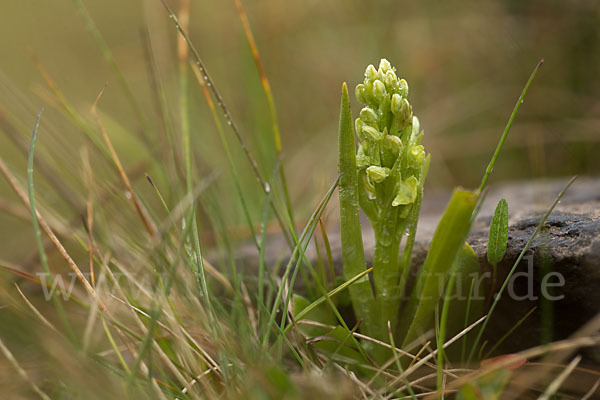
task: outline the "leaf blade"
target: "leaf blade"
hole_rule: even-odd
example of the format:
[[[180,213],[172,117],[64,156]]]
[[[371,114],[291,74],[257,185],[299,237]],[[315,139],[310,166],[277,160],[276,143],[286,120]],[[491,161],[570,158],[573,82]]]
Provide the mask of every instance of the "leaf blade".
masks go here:
[[[501,262],[506,252],[508,236],[508,203],[503,197],[498,203],[491,222],[488,240],[487,259],[490,265],[494,266]]]
[[[356,163],[356,155],[354,131],[347,86],[345,82],[342,87],[342,96],[340,112],[338,154],[338,167],[340,174],[339,192],[340,210],[340,219],[343,269],[345,278],[349,280],[365,271],[366,267],[361,229],[358,187],[358,177]],[[364,277],[353,284],[349,289],[353,307],[358,318],[365,319],[363,327],[367,330],[374,326],[370,320],[374,316],[373,309],[375,300],[368,277]]]

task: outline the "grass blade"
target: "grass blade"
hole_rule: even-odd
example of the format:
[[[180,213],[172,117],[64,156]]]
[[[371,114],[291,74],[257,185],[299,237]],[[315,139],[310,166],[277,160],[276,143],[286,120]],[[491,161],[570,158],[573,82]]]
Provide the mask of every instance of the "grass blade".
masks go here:
[[[327,296],[322,296],[310,304],[299,312],[295,317],[296,322],[300,320],[314,309],[326,301],[326,299],[334,296],[338,293],[351,286],[356,282],[372,271],[372,267],[365,270],[356,276],[340,285],[334,289],[327,293]],[[284,332],[287,333],[292,325],[288,325]]]
[[[355,140],[347,86],[344,82],[342,89],[342,96],[340,113],[339,136],[339,145],[338,167],[341,175],[339,189],[341,238],[343,267],[344,273],[347,280],[364,272],[366,268],[360,219],[360,214],[358,194],[358,181],[355,151]],[[361,281],[357,282],[349,288],[351,299],[357,318],[364,319],[363,326],[368,334],[376,326],[375,300],[368,277],[366,275]]]
[[[483,177],[478,192],[481,193],[486,185],[489,177],[498,158],[516,116],[521,105],[524,101],[525,96],[530,86],[538,71],[544,62],[544,59],[541,59],[536,66],[533,71],[516,103],[495,151]]]
[[[454,259],[463,245],[471,225],[471,217],[479,196],[477,192],[456,189],[442,217],[434,234],[430,248],[410,300],[405,308],[398,329],[405,332],[403,348],[431,327],[433,312],[442,294],[443,286],[439,285],[440,278],[445,280]]]
[[[35,200],[35,190],[33,174],[34,172],[34,156],[39,126],[43,109],[41,109],[37,116],[32,133],[31,141],[29,149],[27,169],[28,191],[29,206],[31,213],[32,223],[35,236],[35,241],[40,257],[40,261],[45,273],[50,277],[50,271],[47,256],[45,251],[39,222],[37,216],[37,212]],[[67,335],[73,342],[75,339],[74,333],[67,318],[63,307],[59,299],[54,295],[52,299],[62,323],[66,330]]]
[[[262,63],[258,50],[248,19],[247,15],[240,0],[234,0],[243,28],[259,73],[269,108],[272,124],[273,134],[277,155],[281,160],[282,154],[282,148],[279,128],[276,108],[269,82]],[[284,193],[285,204],[292,224],[294,220],[293,210],[292,206],[286,177],[283,162],[280,163],[279,171]]]

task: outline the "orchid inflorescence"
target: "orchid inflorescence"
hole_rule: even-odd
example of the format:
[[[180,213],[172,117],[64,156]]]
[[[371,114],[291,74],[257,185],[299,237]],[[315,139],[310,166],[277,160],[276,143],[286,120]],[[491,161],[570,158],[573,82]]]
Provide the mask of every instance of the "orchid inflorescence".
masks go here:
[[[356,86],[355,94],[359,102],[365,105],[355,123],[356,132],[360,141],[356,158],[357,167],[359,171],[361,206],[371,219],[379,219],[381,213],[376,211],[389,207],[389,200],[393,207],[402,206],[401,215],[406,217],[416,199],[421,177],[421,168],[427,156],[421,142],[423,131],[419,132],[419,120],[412,112],[412,108],[407,99],[408,93],[408,83],[403,79],[398,79],[394,69],[386,59],[382,59],[377,70],[372,64],[367,67],[363,83]],[[378,207],[369,206],[368,202],[375,202]],[[375,210],[369,214],[368,210]]]

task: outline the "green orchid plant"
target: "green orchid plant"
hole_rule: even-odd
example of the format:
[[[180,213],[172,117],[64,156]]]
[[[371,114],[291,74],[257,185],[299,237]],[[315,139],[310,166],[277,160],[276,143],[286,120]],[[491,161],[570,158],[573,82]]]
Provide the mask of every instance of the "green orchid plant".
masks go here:
[[[360,206],[372,224],[375,234],[376,245],[373,262],[375,287],[380,316],[385,317],[394,325],[405,280],[415,235],[426,172],[430,159],[421,143],[423,132],[408,100],[408,85],[406,81],[397,77],[395,70],[386,59],[382,59],[377,70],[372,64],[367,67],[363,84],[357,85],[355,92],[357,100],[366,106],[360,111],[360,116],[355,122],[356,133],[360,142],[356,156],[356,164],[358,175],[358,196]],[[399,251],[402,238],[406,237],[404,256],[399,260]]]
[[[386,342],[396,339],[401,341],[412,340],[433,326],[433,314],[442,294],[437,275],[447,278],[454,260],[462,247],[470,226],[471,218],[479,193],[457,189],[438,227],[425,263],[411,293],[406,293],[406,285],[417,227],[424,184],[430,160],[422,144],[423,132],[408,100],[408,83],[397,76],[396,71],[387,60],[382,59],[377,69],[372,65],[367,66],[363,83],[357,85],[355,92],[357,100],[364,105],[352,130],[351,116],[347,88],[343,85],[339,136],[340,214],[344,271],[347,280],[358,275],[366,269],[360,224],[360,208],[373,226],[375,241],[372,282],[366,277],[349,287],[351,300],[357,317],[363,321],[361,328],[367,335]],[[401,311],[403,297],[409,297]],[[355,133],[360,141],[356,150]]]
[[[353,126],[347,87],[343,84],[340,116],[338,166],[340,174],[339,187],[341,236],[344,274],[347,282],[353,281],[348,288],[355,315],[361,323],[359,330],[375,339],[392,344],[399,343],[404,350],[435,329],[438,349],[444,347],[446,335],[464,328],[483,313],[483,304],[474,300],[458,301],[451,298],[455,285],[473,289],[479,285],[479,263],[474,252],[465,241],[477,212],[477,205],[525,95],[543,60],[536,66],[518,100],[477,190],[455,189],[433,235],[425,261],[418,272],[411,291],[407,293],[407,284],[425,180],[430,160],[421,143],[423,132],[408,100],[408,83],[397,76],[396,71],[387,60],[382,59],[377,69],[372,65],[367,66],[363,83],[357,85],[355,92],[357,100],[364,106]],[[360,214],[362,210],[369,220],[375,233],[375,246],[371,269],[367,269],[364,253]],[[392,354],[379,348],[371,352],[376,361],[385,362]],[[470,360],[485,328],[486,320],[472,346]],[[438,351],[438,364],[442,366],[445,351]],[[462,352],[463,358],[468,341],[462,341]],[[443,376],[439,371],[438,380]],[[372,275],[365,274],[372,270]]]

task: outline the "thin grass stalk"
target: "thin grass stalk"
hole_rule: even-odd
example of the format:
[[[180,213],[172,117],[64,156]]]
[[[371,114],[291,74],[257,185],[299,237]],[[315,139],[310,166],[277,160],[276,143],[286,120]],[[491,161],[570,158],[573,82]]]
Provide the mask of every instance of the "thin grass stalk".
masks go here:
[[[207,87],[198,67],[192,63],[191,66],[197,80],[201,87],[216,126],[221,141],[224,148],[234,183],[242,208],[247,223],[253,240],[259,251],[260,247],[254,234],[254,226],[245,197],[242,190],[240,181],[236,166],[219,117],[214,104]],[[270,189],[265,195],[270,198]]]
[[[130,194],[132,203],[146,230],[151,239],[156,240],[155,232],[156,228],[151,220],[149,219],[136,194],[126,173],[105,129],[97,111],[97,106],[103,94],[106,87],[104,87],[96,99],[91,109],[91,112],[95,120],[104,141],[110,153],[112,160],[116,167],[123,182],[123,183]]]
[[[264,348],[268,344],[271,326],[275,321],[275,316],[282,300],[283,288],[283,284],[288,278],[293,263],[300,253],[304,251],[308,243],[302,248],[302,244],[309,233],[313,225],[324,210],[324,207],[331,197],[335,188],[337,187],[339,181],[339,177],[326,194],[315,211],[314,211],[300,236],[300,240],[296,245],[285,269],[282,279],[282,284],[279,286],[271,312],[266,331],[262,343]],[[297,267],[301,259],[297,260],[295,271],[297,271]],[[283,307],[287,307],[287,300]],[[282,314],[285,316],[286,313]]]
[[[265,284],[264,280],[265,276],[265,269],[266,263],[265,259],[266,237],[266,225],[268,220],[269,210],[269,204],[271,196],[271,192],[268,192],[265,201],[261,224],[261,236],[259,249],[258,294],[258,300],[257,300],[259,309],[258,320],[258,326],[260,330],[262,327],[262,322],[264,299],[264,288]]]
[[[275,146],[278,158],[282,159],[282,146],[276,108],[268,78],[265,72],[263,65],[246,13],[240,0],[234,0],[238,13],[240,19],[256,65],[259,73],[269,108],[272,125]],[[293,226],[295,221],[286,176],[284,169],[284,164],[282,161],[279,169],[280,177],[284,193],[285,204],[289,215],[290,220]]]
[[[38,385],[33,382],[24,369],[20,366],[18,362],[0,337],[0,350],[4,355],[8,361],[12,364],[21,378],[27,382],[31,387],[34,392],[43,400],[52,400],[45,392],[40,389]]]
[[[474,288],[475,281],[474,277],[471,281],[471,283],[467,300],[467,304],[465,313],[465,317],[463,327],[467,328],[470,315],[472,300],[472,295]],[[463,338],[461,346],[461,364],[465,363],[466,352],[467,340],[467,334]]]
[[[403,370],[396,348],[393,331],[392,330],[392,326],[389,320],[387,326],[388,330],[388,334],[392,352],[395,361],[396,367],[401,374]],[[411,383],[406,378],[404,383],[412,399],[416,400],[416,396],[412,387]]]
[[[483,359],[487,359],[509,336],[522,325],[525,320],[537,309],[537,306],[534,306],[507,331],[483,357]]]
[[[175,182],[178,177],[178,171],[177,164],[178,160],[172,125],[169,113],[168,104],[163,83],[160,79],[156,59],[148,26],[145,25],[141,35],[144,46],[144,54],[147,59],[148,74],[150,78],[150,84],[156,111],[160,125],[159,130],[161,142],[160,147],[163,151],[162,157],[168,169],[167,175],[169,180]]]
[[[28,191],[29,206],[31,214],[31,219],[35,236],[35,241],[39,254],[42,266],[47,276],[51,276],[47,257],[42,240],[42,236],[38,219],[35,198],[35,190],[33,174],[34,174],[34,158],[36,142],[41,117],[43,110],[42,108],[37,116],[32,133],[31,141],[29,149],[27,169]],[[75,344],[75,335],[70,323],[68,320],[62,304],[57,296],[52,296],[52,300],[62,323],[70,340]]]
[[[541,59],[536,66],[530,76],[517,101],[509,119],[495,151],[492,157],[480,184],[478,191],[480,193],[483,191],[492,172],[503,146],[521,105],[524,101],[525,96],[538,71],[544,62],[544,59]]]

